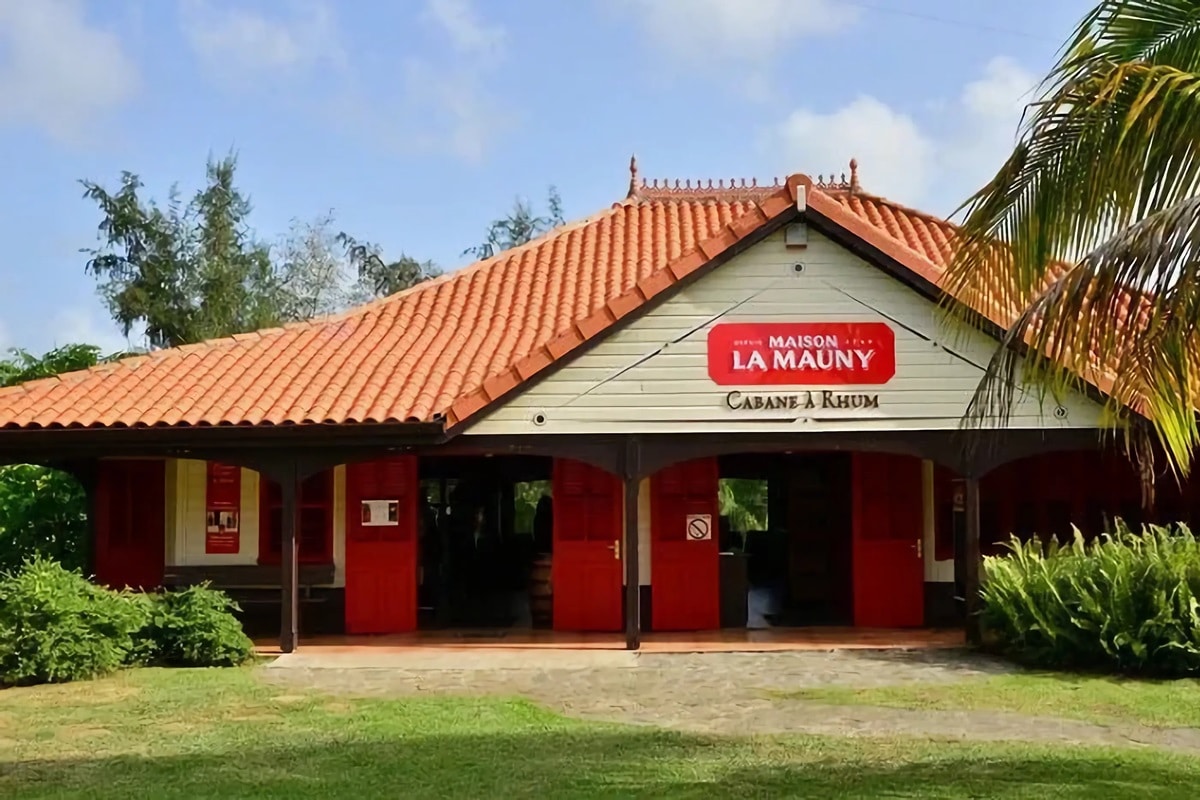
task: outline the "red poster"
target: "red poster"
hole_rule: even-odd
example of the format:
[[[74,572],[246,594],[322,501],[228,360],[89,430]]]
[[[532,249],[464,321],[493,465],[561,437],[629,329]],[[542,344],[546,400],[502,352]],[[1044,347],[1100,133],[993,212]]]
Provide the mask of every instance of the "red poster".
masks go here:
[[[896,374],[895,334],[887,324],[879,322],[857,322],[853,323],[727,323],[715,325],[708,334],[707,358],[709,375],[718,385],[875,385],[887,383]]]
[[[241,467],[208,462],[207,469],[205,553],[210,554],[237,554],[240,546],[239,532],[240,522]]]

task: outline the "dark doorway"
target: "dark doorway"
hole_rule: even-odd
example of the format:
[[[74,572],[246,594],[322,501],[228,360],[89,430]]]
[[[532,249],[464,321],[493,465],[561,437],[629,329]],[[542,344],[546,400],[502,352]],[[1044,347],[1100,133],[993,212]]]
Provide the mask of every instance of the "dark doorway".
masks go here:
[[[722,531],[730,543],[721,550],[744,558],[747,601],[746,626],[753,628],[780,626],[845,625],[852,623],[852,521],[851,458],[847,453],[817,453],[809,454],[748,454],[722,457],[719,468],[722,481]],[[765,513],[744,506],[757,498],[753,485],[765,487]],[[760,522],[759,527],[739,531],[736,521],[739,516]],[[740,484],[740,495],[733,504],[724,495]],[[724,570],[723,575],[737,575],[737,570]]]
[[[420,460],[419,627],[426,629],[487,629],[531,627],[536,612],[529,602],[539,578],[534,564],[549,551],[551,460],[543,457],[427,457]]]

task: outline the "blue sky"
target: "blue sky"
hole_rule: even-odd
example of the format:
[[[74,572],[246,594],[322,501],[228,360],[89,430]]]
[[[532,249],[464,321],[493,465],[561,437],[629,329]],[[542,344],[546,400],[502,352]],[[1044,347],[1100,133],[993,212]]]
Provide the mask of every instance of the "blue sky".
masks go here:
[[[255,202],[255,229],[271,240],[291,222],[334,211],[338,228],[451,269],[518,194],[540,202],[549,184],[558,186],[569,218],[593,213],[625,195],[630,153],[635,153],[644,177],[709,179],[842,171],[857,156],[864,189],[934,212],[947,214],[997,166],[1011,144],[1022,106],[1088,2],[1081,0],[436,0],[0,0],[0,153],[5,154],[0,196],[0,346],[39,350],[78,340],[115,348],[125,344],[96,295],[78,249],[94,244],[98,213],[81,197],[80,178],[115,186],[122,169],[140,173],[150,193],[161,198],[172,183],[195,189],[209,153],[238,152],[240,184]]]

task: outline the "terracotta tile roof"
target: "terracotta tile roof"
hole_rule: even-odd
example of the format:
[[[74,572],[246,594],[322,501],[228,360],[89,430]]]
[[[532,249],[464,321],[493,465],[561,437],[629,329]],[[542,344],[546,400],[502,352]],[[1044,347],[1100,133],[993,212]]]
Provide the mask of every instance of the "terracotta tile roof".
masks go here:
[[[794,208],[796,179],[748,198],[681,201],[629,198],[594,216],[566,225],[539,239],[433,281],[331,318],[165,350],[83,371],[0,390],[0,425],[7,428],[187,426],[429,421],[461,421],[753,233]]]
[[[937,218],[860,191],[853,163],[850,181],[797,176],[769,185],[720,181],[703,185],[639,181],[634,167],[627,197],[603,212],[562,227],[537,240],[409,290],[329,318],[171,349],[0,391],[0,428],[271,425],[437,421],[449,426],[460,423],[578,347],[671,286],[794,209],[798,186],[805,185],[808,205],[936,283],[948,257],[954,228]]]

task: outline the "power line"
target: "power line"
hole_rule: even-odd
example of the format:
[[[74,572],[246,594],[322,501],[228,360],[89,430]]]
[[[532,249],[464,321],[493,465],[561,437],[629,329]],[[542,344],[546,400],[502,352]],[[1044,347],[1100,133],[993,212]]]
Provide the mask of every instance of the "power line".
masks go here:
[[[1058,42],[1054,38],[1030,32],[978,23],[966,20],[949,18],[936,15],[903,9],[875,5],[854,0],[841,0],[844,5],[856,7],[862,10],[905,17],[945,25],[1016,37],[1045,42]]]

